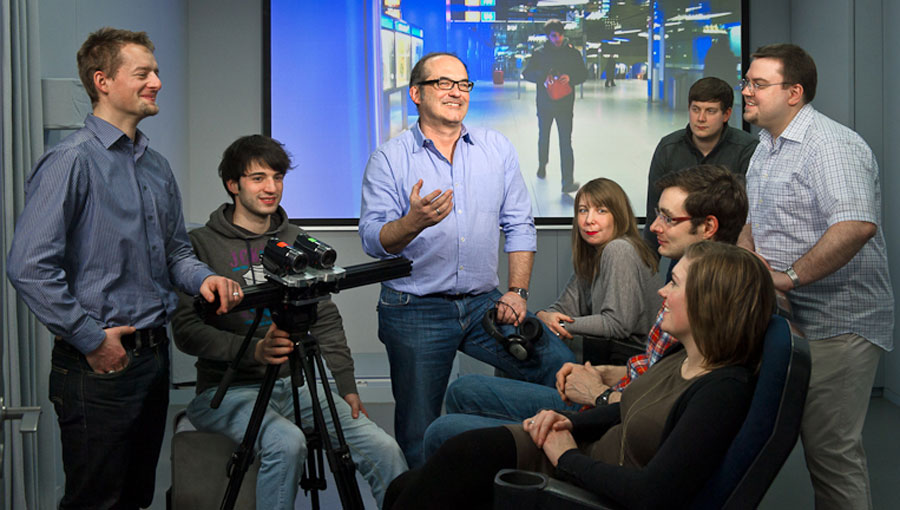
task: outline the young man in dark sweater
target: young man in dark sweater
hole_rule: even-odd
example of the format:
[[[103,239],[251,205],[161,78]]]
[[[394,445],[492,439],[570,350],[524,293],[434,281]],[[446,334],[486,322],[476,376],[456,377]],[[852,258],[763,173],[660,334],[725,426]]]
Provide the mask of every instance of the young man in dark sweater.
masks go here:
[[[173,322],[175,343],[183,351],[197,357],[197,395],[187,408],[188,416],[197,429],[225,434],[237,442],[242,440],[267,364],[280,364],[281,368],[255,447],[262,463],[257,482],[257,508],[292,509],[307,452],[305,437],[293,421],[292,391],[287,358],[293,347],[288,332],[278,329],[269,316],[264,317],[234,381],[218,409],[212,409],[209,404],[226,369],[242,342],[254,315],[252,310],[214,317],[207,325],[197,316],[188,297],[183,295]],[[234,203],[225,203],[212,213],[206,225],[189,233],[196,255],[218,273],[247,286],[265,282],[260,252],[272,236],[291,244],[302,230],[288,222],[287,214],[280,206],[284,176],[291,166],[290,158],[278,141],[261,135],[241,137],[226,149],[219,167],[219,174]],[[317,305],[317,320],[310,329],[334,378],[339,397],[334,398],[341,426],[355,463],[370,487],[380,507],[385,489],[392,479],[407,469],[403,454],[394,439],[368,419],[355,384],[353,362],[343,329],[340,314],[332,301],[328,299]],[[307,385],[299,388],[302,423],[308,426],[312,421],[311,399]],[[323,408],[327,408],[325,393],[319,384],[318,395]],[[325,412],[329,433],[334,435],[330,413]]]

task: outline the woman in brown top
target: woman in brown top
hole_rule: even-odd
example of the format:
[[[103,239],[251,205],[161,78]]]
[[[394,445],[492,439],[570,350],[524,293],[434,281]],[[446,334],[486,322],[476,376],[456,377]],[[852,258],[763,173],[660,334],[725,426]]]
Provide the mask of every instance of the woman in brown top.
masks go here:
[[[470,431],[447,441],[423,467],[403,474],[390,485],[384,502],[387,509],[424,508],[491,508],[493,476],[499,469],[513,467],[547,472],[566,479],[628,507],[684,507],[715,471],[746,416],[753,390],[752,377],[760,361],[763,336],[775,303],[771,277],[762,262],[745,249],[706,241],[692,246],[673,269],[673,280],[659,291],[666,303],[662,329],[678,337],[683,347],[671,353],[626,388],[621,402],[569,416],[546,410],[518,425]]]

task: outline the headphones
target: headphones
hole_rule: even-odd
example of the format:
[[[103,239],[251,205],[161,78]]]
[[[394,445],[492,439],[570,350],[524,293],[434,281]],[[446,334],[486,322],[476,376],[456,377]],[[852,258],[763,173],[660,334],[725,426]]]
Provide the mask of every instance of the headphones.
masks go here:
[[[503,335],[496,322],[497,312],[497,303],[495,306],[486,311],[482,321],[482,325],[486,332],[500,343],[508,353],[518,360],[523,361],[527,360],[533,352],[534,344],[538,342],[543,334],[543,326],[540,320],[534,317],[526,317],[516,328],[516,332],[508,336]]]

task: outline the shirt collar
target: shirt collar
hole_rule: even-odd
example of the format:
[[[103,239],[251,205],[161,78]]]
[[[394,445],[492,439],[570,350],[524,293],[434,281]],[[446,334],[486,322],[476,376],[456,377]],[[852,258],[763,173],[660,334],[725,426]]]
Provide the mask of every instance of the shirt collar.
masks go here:
[[[785,139],[801,143],[813,119],[815,111],[811,104],[805,104],[791,121],[787,127],[780,136]]]
[[[801,143],[813,120],[816,111],[811,104],[806,104],[801,108],[778,138],[781,139]],[[768,130],[761,130],[760,135],[760,139],[771,146],[775,141]]]
[[[108,150],[123,137],[128,137],[125,133],[115,126],[101,118],[97,117],[92,114],[88,114],[85,120],[85,127],[89,129],[100,141],[103,146]],[[134,147],[134,152],[137,156],[143,153],[149,143],[149,138],[141,131],[137,129],[135,134]]]
[[[425,137],[420,128],[418,120],[411,129],[415,142],[413,149],[413,152],[417,152],[425,148],[426,144],[433,146],[433,141],[430,139]],[[471,135],[463,123],[461,130],[460,139],[471,145],[475,145]]]

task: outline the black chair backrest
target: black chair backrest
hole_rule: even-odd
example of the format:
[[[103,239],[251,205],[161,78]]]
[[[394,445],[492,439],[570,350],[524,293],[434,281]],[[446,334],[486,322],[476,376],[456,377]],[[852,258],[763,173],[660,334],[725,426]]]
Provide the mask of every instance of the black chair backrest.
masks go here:
[[[810,359],[808,343],[803,337],[792,335],[789,322],[783,317],[775,315],[771,319],[765,335],[762,360],[752,401],[746,420],[731,445],[719,469],[693,501],[691,508],[727,508],[731,509],[756,508],[797,442],[810,376]]]

